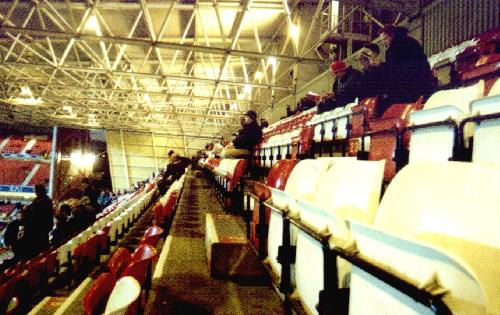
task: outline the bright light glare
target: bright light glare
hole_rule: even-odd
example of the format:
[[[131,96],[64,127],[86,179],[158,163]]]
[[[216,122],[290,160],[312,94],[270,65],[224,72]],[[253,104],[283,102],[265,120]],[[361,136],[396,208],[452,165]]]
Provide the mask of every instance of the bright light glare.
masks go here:
[[[72,106],[64,105],[62,108],[63,110],[71,114],[72,112]]]
[[[270,56],[272,57],[268,57],[267,63],[269,68],[270,65],[272,68],[272,70],[273,76],[276,72],[277,65],[277,61],[276,57]]]
[[[289,35],[295,44],[297,47],[298,45],[300,33],[300,30],[298,26],[292,23],[291,23],[289,27]]]
[[[20,91],[20,96],[26,98],[32,98],[33,96],[33,94],[29,86],[25,85],[24,85],[20,87],[21,93]]]
[[[271,66],[276,67],[276,63],[277,63],[276,57],[270,56],[272,57],[268,57],[267,61],[269,67],[270,64]]]
[[[233,110],[238,110],[238,104],[236,102],[232,102],[230,106],[230,109]]]
[[[255,80],[261,80],[263,76],[262,72],[258,71],[255,73]]]
[[[95,162],[96,158],[95,154],[90,152],[86,153],[83,153],[79,150],[75,151],[73,151],[70,156],[70,160],[71,164],[75,166],[77,169],[82,170],[90,170],[93,166]]]
[[[96,35],[101,36],[102,36],[102,34],[98,20],[96,16],[97,15],[93,15],[89,17],[86,23],[86,28],[91,31],[95,31]]]
[[[244,87],[244,93],[246,94],[250,94],[252,91],[252,86],[248,84],[247,83]]]

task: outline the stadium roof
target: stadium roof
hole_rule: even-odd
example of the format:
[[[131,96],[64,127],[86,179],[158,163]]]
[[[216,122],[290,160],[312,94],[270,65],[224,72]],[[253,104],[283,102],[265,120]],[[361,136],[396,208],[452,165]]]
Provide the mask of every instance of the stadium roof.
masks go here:
[[[46,0],[0,2],[0,58],[1,90],[0,121],[41,125],[60,125],[87,128],[119,129],[160,132],[191,137],[228,135],[239,127],[239,115],[249,109],[261,111],[276,103],[276,96],[294,93],[296,80],[285,74],[297,64],[326,68],[327,60],[323,60],[313,51],[323,37],[310,39],[312,33],[320,30],[321,16],[328,0],[289,2],[285,0],[236,0],[104,1],[50,1]],[[314,11],[317,23],[309,23],[302,31],[301,46],[295,42],[293,31],[301,17],[296,8],[303,3],[321,8]],[[418,1],[362,1],[374,5],[385,4],[395,10],[409,8],[408,3],[412,3],[414,9]]]

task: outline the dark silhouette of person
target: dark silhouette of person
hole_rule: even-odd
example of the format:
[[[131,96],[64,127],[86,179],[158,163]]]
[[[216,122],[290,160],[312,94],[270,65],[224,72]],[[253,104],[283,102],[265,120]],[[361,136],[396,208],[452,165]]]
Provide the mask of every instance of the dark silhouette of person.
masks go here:
[[[31,204],[26,207],[23,211],[19,229],[19,237],[21,244],[24,258],[31,258],[49,247],[49,233],[52,229],[54,212],[53,214],[52,200],[48,197],[44,186],[38,183],[35,188],[36,197]]]
[[[243,127],[232,142],[236,149],[243,149],[252,150],[254,146],[260,142],[262,138],[262,128],[258,125],[257,121],[257,114],[254,110],[250,110],[245,113],[244,118],[244,122]]]
[[[408,35],[408,30],[403,27],[397,27],[393,25],[385,25],[381,31],[381,37],[383,41],[388,47],[386,52],[385,61],[382,65],[384,73],[387,79],[386,90],[383,96],[379,100],[379,104],[376,109],[376,115],[380,117],[390,105],[400,103],[406,103],[415,102],[421,95],[425,99],[430,96],[435,89],[437,83],[436,79],[433,75],[426,56],[422,47],[418,41]]]

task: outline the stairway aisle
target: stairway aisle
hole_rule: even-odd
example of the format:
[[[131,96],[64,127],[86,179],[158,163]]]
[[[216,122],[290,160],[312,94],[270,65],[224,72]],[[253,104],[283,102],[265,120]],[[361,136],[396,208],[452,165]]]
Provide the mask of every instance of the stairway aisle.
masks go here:
[[[209,276],[205,247],[205,214],[210,213],[223,213],[223,209],[217,200],[213,191],[201,172],[191,171],[188,176],[173,223],[170,233],[166,241],[155,272],[152,289],[150,293],[146,314],[265,314],[283,314],[282,303],[277,293],[271,285],[260,285],[237,283],[225,280],[214,279]]]

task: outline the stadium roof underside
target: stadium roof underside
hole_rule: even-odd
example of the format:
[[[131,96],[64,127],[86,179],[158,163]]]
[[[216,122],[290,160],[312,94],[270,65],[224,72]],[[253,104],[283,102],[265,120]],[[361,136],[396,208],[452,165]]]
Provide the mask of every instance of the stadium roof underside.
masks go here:
[[[56,125],[90,128],[118,129],[165,133],[187,137],[227,135],[239,128],[239,115],[249,109],[262,111],[271,106],[281,97],[294,93],[297,80],[290,73],[296,66],[310,66],[316,74],[327,69],[329,59],[317,53],[316,48],[335,32],[335,26],[329,20],[332,0],[311,1],[263,0],[188,1],[184,0],[164,1],[45,1],[0,1],[0,57],[1,91],[0,121],[43,126]],[[350,1],[344,1],[357,10],[365,10],[368,17],[370,6],[385,6],[388,11],[403,12],[409,16],[419,8],[419,1]],[[300,38],[293,34],[300,24]]]

